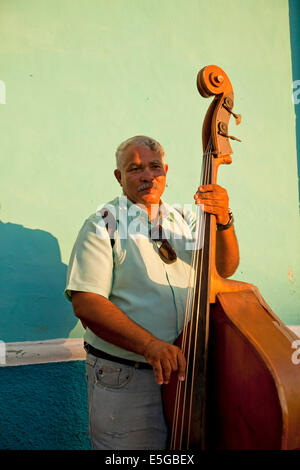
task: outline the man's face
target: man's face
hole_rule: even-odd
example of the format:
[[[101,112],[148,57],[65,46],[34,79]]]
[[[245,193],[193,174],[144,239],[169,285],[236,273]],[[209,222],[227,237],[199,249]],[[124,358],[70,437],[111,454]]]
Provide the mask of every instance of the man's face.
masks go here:
[[[123,192],[133,203],[142,204],[149,208],[153,204],[159,204],[160,200],[165,188],[168,165],[163,163],[161,155],[144,146],[129,146],[125,152],[122,170],[115,170],[115,176],[123,188]]]

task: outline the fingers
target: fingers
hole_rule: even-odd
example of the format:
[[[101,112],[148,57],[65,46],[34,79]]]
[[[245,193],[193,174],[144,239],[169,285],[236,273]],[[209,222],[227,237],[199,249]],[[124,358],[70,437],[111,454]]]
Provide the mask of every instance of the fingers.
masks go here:
[[[186,362],[185,358],[181,351],[180,350],[180,355],[179,353],[177,357],[178,365],[178,379],[179,381],[183,381],[185,380]]]
[[[223,224],[227,223],[229,218],[228,213],[229,200],[228,195],[226,190],[220,186],[215,184],[199,186],[198,190],[194,196],[195,202],[198,205],[203,205],[205,212],[215,215],[217,219],[217,223]]]
[[[167,384],[169,382],[173,368],[172,368],[170,360],[166,359],[163,359],[161,362],[162,366],[163,378],[163,383]]]
[[[163,376],[161,364],[158,360],[154,366],[154,364],[150,364],[152,365],[155,378],[156,381],[158,385],[162,385],[164,381]]]
[[[217,184],[207,184],[205,185],[200,185],[197,190],[203,193],[208,192],[222,192],[226,191],[224,188]]]
[[[196,204],[206,204],[210,205],[214,204],[220,206],[228,206],[229,200],[228,195],[226,190],[217,185],[207,185],[205,186],[200,186],[194,196]]]
[[[152,365],[156,382],[160,385],[169,383],[172,373],[178,371],[178,378],[181,382],[185,377],[185,366],[186,368],[185,358],[180,349],[176,346],[170,344],[163,341],[158,340],[156,341],[152,341],[146,348],[144,355],[148,363]]]
[[[203,185],[199,186],[194,198],[218,198],[222,199],[228,197],[226,189],[216,184],[210,184],[208,185]]]
[[[172,370],[171,366],[170,365],[167,361],[159,361],[159,360],[152,364],[155,379],[158,385],[162,385],[164,382],[165,384],[169,383],[170,378]]]
[[[208,184],[206,185],[202,185],[198,187],[198,191],[201,192],[211,192],[215,190],[217,186],[221,188],[219,185]]]

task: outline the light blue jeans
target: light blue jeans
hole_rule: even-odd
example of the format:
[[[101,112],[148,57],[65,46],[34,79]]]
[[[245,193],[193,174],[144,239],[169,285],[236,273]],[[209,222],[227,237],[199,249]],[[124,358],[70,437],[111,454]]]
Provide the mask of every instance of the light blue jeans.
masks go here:
[[[152,369],[140,369],[119,363],[96,357],[88,352],[86,360],[86,366],[88,386],[89,428],[91,442],[94,450],[158,450],[166,448],[167,428],[162,409],[161,388],[155,381]]]

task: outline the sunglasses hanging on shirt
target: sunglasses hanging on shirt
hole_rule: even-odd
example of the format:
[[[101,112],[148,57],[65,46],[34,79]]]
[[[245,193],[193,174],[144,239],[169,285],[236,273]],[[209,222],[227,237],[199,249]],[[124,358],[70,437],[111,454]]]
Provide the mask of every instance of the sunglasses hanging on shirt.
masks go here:
[[[160,257],[166,264],[170,264],[174,263],[177,259],[177,257],[176,253],[171,245],[165,236],[164,231],[161,225],[152,228],[149,232],[150,239],[155,243],[158,249],[158,253]]]

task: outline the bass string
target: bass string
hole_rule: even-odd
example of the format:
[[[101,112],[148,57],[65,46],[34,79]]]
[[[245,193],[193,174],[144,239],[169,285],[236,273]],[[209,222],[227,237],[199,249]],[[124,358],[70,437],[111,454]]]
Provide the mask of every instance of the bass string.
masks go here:
[[[190,395],[189,403],[188,434],[187,442],[189,443],[191,425],[192,413],[192,400],[194,389],[194,382],[196,362],[196,347],[198,339],[199,324],[200,314],[200,298],[201,284],[203,268],[204,244],[203,246],[204,239],[203,235],[202,243],[201,255],[200,276],[200,282],[198,299],[196,311],[195,331],[194,346],[193,356],[192,371],[192,381],[191,386],[189,391]],[[212,148],[210,139],[207,155],[207,161],[205,177],[204,184],[208,184],[211,182],[212,154],[211,152]],[[204,212],[203,234],[205,236],[206,221],[209,215]]]
[[[192,255],[191,265],[190,267],[189,284],[186,307],[185,311],[184,324],[182,334],[182,342],[181,347],[184,355],[188,357],[187,349],[187,345],[188,325],[193,309],[193,303],[192,305],[193,297],[193,292],[194,274],[198,260],[196,256],[196,252],[201,243],[201,235],[198,233],[201,232],[202,224],[198,222],[196,226],[196,231],[194,243],[195,243]],[[186,391],[187,381],[183,383],[178,381],[176,389],[175,402],[173,418],[172,434],[171,441],[174,447],[171,447],[171,449],[175,448],[175,444],[177,441],[178,431],[178,427],[181,431],[183,428],[183,423],[179,426],[179,422],[180,406],[183,388],[184,384],[184,397],[186,397]],[[197,205],[197,222],[201,214],[200,209]]]
[[[196,279],[195,275],[200,262],[200,272],[202,275],[203,264],[203,249],[200,254],[200,250],[203,246],[204,236],[204,232],[206,217],[205,213],[197,205],[197,222],[195,238],[195,246],[193,252],[191,264],[190,276],[193,275],[193,281],[189,285],[185,315],[182,342],[182,350],[187,358],[187,369],[188,371],[191,346],[191,333],[189,336],[189,340],[187,345],[188,330],[187,326],[189,322],[192,322],[194,313],[196,310],[196,324],[198,324],[199,316],[199,298],[197,308],[194,308],[195,297],[191,294],[195,291],[195,285]],[[186,379],[183,386],[183,382],[177,382],[171,440],[171,449],[175,446],[178,436],[178,427],[180,431],[180,449],[182,444],[185,416],[186,402],[188,393],[192,396],[191,390],[188,391],[188,382]],[[211,138],[203,157],[203,163],[201,173],[200,184],[208,184],[209,182],[211,167],[211,152],[212,148]],[[179,416],[182,391],[183,393],[183,401],[181,423],[179,423]],[[191,416],[191,399],[190,401],[190,408],[188,421],[190,428]],[[195,360],[194,356],[193,363],[193,375],[194,377]],[[199,289],[201,289],[201,274]],[[192,381],[192,390],[194,385]]]
[[[188,328],[187,327],[190,318],[192,294],[193,289],[194,275],[196,263],[196,254],[197,248],[200,242],[199,233],[199,227],[201,231],[201,223],[196,223],[196,231],[195,235],[194,240],[195,245],[193,250],[190,269],[189,282],[189,287],[188,291],[186,307],[185,311],[184,324],[182,334],[182,341],[181,348],[186,357],[186,341]],[[177,383],[173,417],[172,426],[171,445],[171,449],[175,448],[175,446],[177,439],[179,423],[178,424],[180,409],[180,405],[183,387],[183,383],[178,381]],[[201,173],[200,184],[203,179],[203,173],[205,165],[205,154],[204,157],[204,163],[202,167]],[[198,222],[200,215],[200,209],[197,205],[197,222]],[[183,428],[182,422],[179,429]],[[186,389],[183,395],[186,396]]]
[[[178,424],[180,400],[182,393],[182,382],[177,382],[177,383],[173,421],[172,434],[171,442],[175,445],[177,439],[178,431]],[[186,308],[182,342],[182,349],[186,357],[190,356],[189,352],[186,351],[187,325],[190,318],[189,312],[190,314],[192,292],[192,288],[190,286],[188,293],[187,305]],[[191,267],[190,273],[194,273],[197,268],[199,261],[199,256],[195,256],[198,251],[197,248],[200,248],[202,244],[201,240],[203,236],[201,232],[203,224],[199,221],[197,224],[197,229],[198,231],[195,238],[196,242],[195,250],[193,252]],[[208,169],[207,162],[207,151],[204,155],[204,159],[202,169],[202,173],[200,183],[206,182]],[[187,379],[185,383],[183,399],[183,411],[185,408],[185,402],[187,394]],[[182,419],[180,429],[181,431],[180,442],[182,442],[182,437],[184,417],[184,411],[183,412]],[[199,216],[200,211],[198,209],[198,214]],[[190,349],[190,341],[189,343],[189,351]],[[192,306],[192,311],[194,310]],[[192,283],[189,284],[192,286]]]
[[[194,262],[194,273],[198,273],[199,262],[200,264],[200,278],[198,278],[200,282],[198,287],[201,291],[201,281],[203,266],[203,250],[201,250],[201,257],[199,249],[203,246],[204,237],[205,219],[205,213],[199,211],[203,220],[198,220],[198,225],[199,229],[197,239]],[[188,388],[189,383],[186,379],[183,395],[183,408],[180,441],[180,447],[182,443],[185,418],[185,413],[187,409],[186,403],[189,398],[189,402],[188,425],[188,441],[189,439],[189,432],[191,420],[191,409],[192,403],[191,398],[193,394],[194,384],[192,379],[191,383],[191,387]],[[204,156],[204,170],[202,178],[202,184],[207,184],[210,170],[210,153],[211,145],[209,144]],[[190,359],[192,356],[191,352],[192,346],[192,335],[190,331],[188,344],[188,348],[184,344],[185,353],[187,360],[187,371],[190,370]],[[196,325],[198,324],[199,312],[199,296],[197,305],[195,308],[195,296],[193,296],[193,301],[190,324],[195,323],[194,319],[196,314]],[[194,284],[193,291],[195,292],[197,278],[194,277]],[[193,371],[194,373],[194,366]]]

